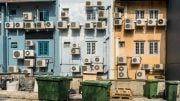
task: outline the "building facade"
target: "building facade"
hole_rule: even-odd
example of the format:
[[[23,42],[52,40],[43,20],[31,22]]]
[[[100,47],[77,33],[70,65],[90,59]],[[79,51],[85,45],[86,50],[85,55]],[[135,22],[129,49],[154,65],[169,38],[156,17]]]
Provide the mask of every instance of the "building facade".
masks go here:
[[[167,20],[166,7],[166,1],[162,0],[153,0],[145,1],[147,0],[142,1],[130,0],[115,0],[114,3],[114,31],[113,29],[114,35],[114,58],[112,59],[117,60],[114,62],[115,74],[114,72],[115,79],[121,79],[125,78],[134,79],[150,79],[163,78],[162,75],[164,75],[165,60],[166,38],[166,24]]]

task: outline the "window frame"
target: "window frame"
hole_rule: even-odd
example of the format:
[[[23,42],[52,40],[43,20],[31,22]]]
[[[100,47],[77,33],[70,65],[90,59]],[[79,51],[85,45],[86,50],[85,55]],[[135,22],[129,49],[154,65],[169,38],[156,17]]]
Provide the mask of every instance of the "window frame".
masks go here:
[[[86,12],[86,20],[91,21],[97,20],[96,19],[96,11],[92,9],[88,9]]]
[[[135,19],[145,19],[145,10],[140,9],[136,9],[138,10],[135,10]],[[143,11],[143,15],[142,13]]]
[[[160,10],[156,9],[149,9],[148,12],[148,18],[151,19],[158,19],[159,17]],[[150,11],[153,11],[152,18],[150,12]],[[157,16],[155,12],[157,11]]]
[[[50,15],[48,10],[41,10],[43,11],[39,11],[39,20],[42,21],[49,21],[49,15]],[[42,20],[41,17],[41,12],[42,14]]]
[[[148,46],[149,50],[149,54],[151,55],[155,55],[161,53],[159,51],[160,49],[159,44],[160,46],[159,41],[155,40],[152,40],[148,42],[149,48]]]
[[[90,41],[92,42],[89,41],[87,42],[86,43],[86,54],[91,55],[97,54],[96,53],[96,42],[94,41]]]
[[[49,56],[49,41],[38,41],[38,56]]]
[[[135,47],[134,52],[135,54],[139,54],[140,55],[145,54],[145,42],[143,41],[135,41],[134,44],[134,49]]]

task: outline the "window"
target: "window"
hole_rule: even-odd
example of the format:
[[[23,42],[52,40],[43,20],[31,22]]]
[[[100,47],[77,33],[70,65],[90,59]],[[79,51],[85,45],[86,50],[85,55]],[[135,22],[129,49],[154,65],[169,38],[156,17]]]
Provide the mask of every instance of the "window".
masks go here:
[[[93,10],[87,10],[87,20],[96,20],[96,12]]]
[[[144,54],[144,42],[135,42],[135,54]]]
[[[49,19],[49,12],[47,11],[40,11],[40,15],[39,18],[40,16],[40,21],[48,21]]]
[[[10,10],[9,13],[10,16],[12,16],[16,15],[16,10]]]
[[[18,46],[17,42],[11,42],[11,48],[18,48],[18,47],[17,44]]]
[[[136,17],[136,19],[144,19],[144,10],[137,10],[135,11]]]
[[[149,44],[149,54],[158,54],[159,52],[157,51],[159,51],[158,47],[159,49],[158,45],[159,47],[158,42],[159,41],[150,41]]]
[[[70,46],[70,42],[64,42],[64,48],[69,48]]]
[[[38,44],[38,55],[41,56],[48,56],[49,54],[49,42],[47,41],[39,41]]]
[[[95,54],[96,50],[96,46],[95,42],[87,42],[87,54]]]
[[[120,48],[125,47],[125,42],[123,41],[119,41],[119,46]]]
[[[152,19],[158,19],[158,10],[149,10],[149,18]]]

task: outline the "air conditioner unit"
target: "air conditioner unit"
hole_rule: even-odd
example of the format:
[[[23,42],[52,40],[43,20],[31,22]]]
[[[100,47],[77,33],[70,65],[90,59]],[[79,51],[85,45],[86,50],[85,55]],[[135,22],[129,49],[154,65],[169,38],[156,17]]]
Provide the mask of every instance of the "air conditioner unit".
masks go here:
[[[106,19],[107,17],[106,16],[106,12],[103,10],[98,10],[98,19]]]
[[[157,70],[163,70],[164,69],[164,65],[162,64],[154,64],[154,68],[152,69]]]
[[[36,67],[47,67],[47,60],[45,59],[37,59],[36,62]]]
[[[77,55],[80,54],[80,49],[78,48],[72,48],[71,51],[72,56],[73,55]]]
[[[74,42],[71,44],[71,48],[79,48],[79,44]]]
[[[90,57],[86,57],[83,59],[83,63],[86,64],[90,64],[91,62],[91,58]]]
[[[22,72],[23,73],[29,74],[33,74],[33,69],[25,68],[24,68]]]
[[[127,66],[120,65],[122,66],[118,66],[118,78],[128,78],[128,71]]]
[[[85,29],[93,29],[94,28],[93,23],[89,22],[86,22],[85,25]]]
[[[34,20],[33,19],[32,12],[23,12],[23,20],[28,21]]]
[[[103,63],[104,61],[103,57],[101,56],[96,56],[93,58],[93,62],[97,64],[99,63]]]
[[[104,64],[93,64],[93,71],[96,72],[104,72],[103,65]]]
[[[24,25],[25,29],[35,29],[35,23],[33,22],[24,22]]]
[[[88,0],[86,2],[86,7],[91,7],[92,6],[92,2]]]
[[[45,29],[45,22],[43,21],[39,21],[35,23],[36,27],[36,29]]]
[[[14,27],[14,22],[5,22],[5,28],[8,29],[13,29]]]
[[[141,62],[141,57],[137,56],[133,56],[135,57],[132,57],[132,64],[140,64]]]
[[[98,7],[102,7],[103,5],[102,0],[97,0],[97,5]]]
[[[11,73],[18,73],[19,71],[18,67],[16,66],[8,66],[8,72]]]
[[[117,19],[121,18],[122,16],[120,12],[115,12],[114,14],[114,18]]]
[[[71,29],[79,29],[80,27],[79,23],[77,22],[71,22]]]
[[[91,66],[89,65],[84,65],[82,66],[81,67],[81,73],[87,72],[91,71]]]
[[[125,18],[125,28],[124,26],[125,30],[134,30],[135,26],[134,28],[134,23],[133,19],[131,19],[127,18],[126,20]]]
[[[35,45],[33,41],[34,40],[26,40],[25,42],[25,46],[29,46],[27,47],[31,46],[34,46]]]
[[[67,22],[65,21],[59,21],[58,24],[58,28],[61,29],[67,29]]]
[[[34,59],[24,59],[24,66],[27,67],[34,67]]]
[[[146,79],[145,70],[137,70],[136,73],[136,79],[141,80],[145,80]]]
[[[117,57],[117,62],[118,66],[120,64],[127,64],[127,57],[125,56],[120,56],[122,57]]]
[[[18,59],[23,59],[24,57],[24,50],[13,50],[13,58]]]
[[[96,24],[96,28],[100,30],[105,29],[106,29],[105,24],[105,22],[103,21],[98,22]]]
[[[148,19],[148,26],[156,26],[157,19]]]
[[[145,26],[145,20],[143,19],[136,19],[136,26]]]
[[[148,64],[143,64],[142,67],[143,70],[152,70],[152,66]]]
[[[61,14],[61,18],[68,18],[68,13],[64,11],[62,11]]]
[[[167,20],[165,19],[158,19],[157,24],[159,26],[166,26],[167,22]]]
[[[19,29],[23,29],[24,27],[24,22],[17,22],[14,24],[14,28]]]
[[[80,72],[80,67],[77,65],[73,66],[71,66],[71,72],[75,72],[73,73],[77,72]]]
[[[34,50],[25,50],[25,57],[34,57],[35,55]]]
[[[49,21],[45,22],[45,28],[48,29],[53,29],[54,27],[54,23],[52,21]]]
[[[122,20],[120,19],[114,19],[114,24],[115,26],[122,25]]]

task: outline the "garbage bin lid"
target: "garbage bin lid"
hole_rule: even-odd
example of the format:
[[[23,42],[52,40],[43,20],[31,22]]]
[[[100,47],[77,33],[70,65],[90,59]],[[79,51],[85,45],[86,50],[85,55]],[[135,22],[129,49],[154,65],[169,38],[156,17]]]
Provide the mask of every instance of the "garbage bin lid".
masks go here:
[[[167,81],[165,82],[169,84],[173,84],[177,85],[178,83],[178,81]]]
[[[80,83],[83,85],[95,86],[106,87],[107,88],[108,87],[112,85],[113,84],[109,81],[105,81],[93,80],[86,80]]]
[[[37,80],[41,80],[50,81],[57,81],[68,80],[72,80],[72,78],[70,77],[56,76],[40,76],[36,77]]]
[[[158,80],[146,80],[146,82],[158,82]]]

